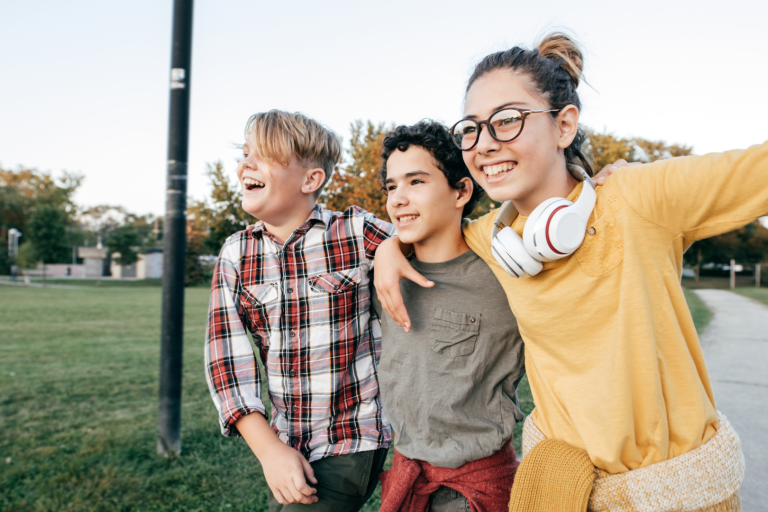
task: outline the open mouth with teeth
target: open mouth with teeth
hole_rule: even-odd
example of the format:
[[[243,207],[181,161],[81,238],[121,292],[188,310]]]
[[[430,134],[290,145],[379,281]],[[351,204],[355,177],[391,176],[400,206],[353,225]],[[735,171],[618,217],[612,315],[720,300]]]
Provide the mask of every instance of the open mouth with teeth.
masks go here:
[[[266,185],[259,181],[249,177],[245,177],[243,180],[243,185],[246,190],[250,191],[256,189],[262,188]]]
[[[507,161],[498,164],[483,166],[481,171],[489,178],[497,178],[501,177],[506,174],[515,169],[517,162],[511,161]]]
[[[397,218],[399,227],[400,226],[405,225],[410,223],[419,217],[419,215],[413,214],[407,214],[409,215],[405,215],[399,216]]]

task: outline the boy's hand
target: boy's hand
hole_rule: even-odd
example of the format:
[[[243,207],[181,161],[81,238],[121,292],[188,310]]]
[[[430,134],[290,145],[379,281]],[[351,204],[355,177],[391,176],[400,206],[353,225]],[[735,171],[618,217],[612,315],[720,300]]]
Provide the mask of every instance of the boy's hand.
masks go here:
[[[374,266],[374,285],[380,302],[386,313],[390,315],[397,324],[404,328],[405,332],[409,332],[411,326],[409,317],[404,304],[400,288],[400,280],[406,278],[424,287],[433,287],[434,283],[426,279],[411,266],[403,254],[401,245],[398,237],[393,237],[380,244],[376,251]]]
[[[624,159],[620,159],[615,162],[604,167],[598,174],[593,177],[593,182],[597,185],[602,185],[606,182],[604,181],[617,170],[631,166],[641,165],[641,162],[637,162],[629,163]]]
[[[314,484],[318,484],[312,468],[303,455],[296,450],[278,442],[269,448],[260,459],[266,481],[279,504],[286,505],[294,503],[310,504],[318,502],[316,494],[317,490],[307,484],[307,480]]]
[[[283,505],[295,503],[310,504],[317,502],[316,489],[309,486],[307,480],[313,484],[317,484],[312,467],[298,451],[284,444],[276,435],[263,415],[256,411],[241,418],[234,424],[261,463],[265,478],[270,489],[278,502]]]

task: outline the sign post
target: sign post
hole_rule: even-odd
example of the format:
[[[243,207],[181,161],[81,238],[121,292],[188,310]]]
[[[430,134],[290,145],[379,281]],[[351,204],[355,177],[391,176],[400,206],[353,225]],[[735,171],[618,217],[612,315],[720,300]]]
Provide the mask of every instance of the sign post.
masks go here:
[[[179,455],[181,450],[181,404],[184,294],[186,243],[186,208],[188,140],[193,0],[175,0],[174,4],[170,88],[170,98],[166,208],[164,223],[164,253],[159,404],[158,453],[165,456]]]

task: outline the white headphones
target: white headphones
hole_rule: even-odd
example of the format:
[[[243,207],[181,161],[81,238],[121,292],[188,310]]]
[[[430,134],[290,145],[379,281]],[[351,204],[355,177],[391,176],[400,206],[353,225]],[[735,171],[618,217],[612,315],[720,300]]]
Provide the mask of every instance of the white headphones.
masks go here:
[[[575,203],[563,198],[550,198],[538,205],[526,220],[522,239],[510,226],[519,213],[510,200],[505,202],[497,215],[492,232],[492,253],[501,266],[513,277],[526,278],[538,274],[543,268],[542,263],[562,258],[575,252],[584,240],[587,224],[596,202],[596,195],[594,183],[584,169],[575,165],[567,165],[568,170],[574,178],[585,183],[579,197]]]

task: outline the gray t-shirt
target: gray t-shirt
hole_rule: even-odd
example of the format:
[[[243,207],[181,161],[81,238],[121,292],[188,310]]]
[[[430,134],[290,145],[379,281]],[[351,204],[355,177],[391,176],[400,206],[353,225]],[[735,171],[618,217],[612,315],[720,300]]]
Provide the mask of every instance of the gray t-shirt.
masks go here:
[[[382,328],[382,350],[378,371],[379,384],[385,413],[395,432],[395,448],[406,457],[426,461],[438,467],[457,468],[463,464],[495,454],[512,435],[515,424],[523,419],[516,396],[516,386],[524,374],[524,345],[503,289],[489,267],[471,250],[454,259],[438,263],[425,263],[412,258],[411,266],[436,284],[433,288],[424,288],[408,280],[401,280],[402,295],[412,324],[410,333],[405,333],[382,309],[374,293],[373,305],[380,317]]]

